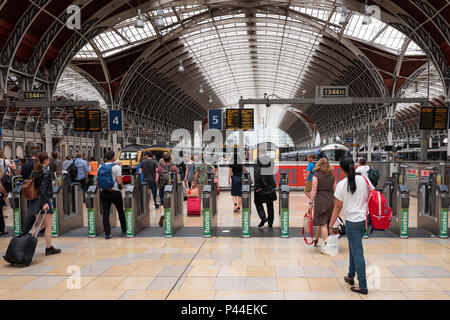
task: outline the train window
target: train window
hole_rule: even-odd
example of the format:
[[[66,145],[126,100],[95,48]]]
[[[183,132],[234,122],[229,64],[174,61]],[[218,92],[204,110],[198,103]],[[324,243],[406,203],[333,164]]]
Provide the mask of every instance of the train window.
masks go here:
[[[123,151],[120,156],[120,160],[136,160],[138,156],[137,152],[135,151]]]

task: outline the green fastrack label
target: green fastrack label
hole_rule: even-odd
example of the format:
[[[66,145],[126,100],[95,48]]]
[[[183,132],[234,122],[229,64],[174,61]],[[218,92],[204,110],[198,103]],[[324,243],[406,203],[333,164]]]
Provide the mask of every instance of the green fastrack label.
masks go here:
[[[448,208],[442,208],[441,211],[441,221],[440,226],[441,224],[440,233],[440,238],[448,238]]]
[[[21,218],[20,209],[13,209],[14,227],[14,234],[15,236],[19,236],[21,233],[22,228],[21,227]]]
[[[281,237],[285,238],[289,237],[289,210],[287,209],[282,209],[281,214]]]
[[[96,233],[95,216],[95,209],[91,208],[92,209],[88,209],[88,237],[90,238],[94,238],[96,237]]]
[[[126,237],[134,237],[134,222],[133,211],[130,207],[129,209],[126,209]]]
[[[58,212],[55,205],[53,216],[52,214],[52,237],[57,237],[59,236],[58,221]]]
[[[164,223],[164,236],[167,237],[171,237],[173,236],[172,229],[172,217],[171,212],[172,212],[170,208],[165,208],[164,211],[165,216]]]
[[[211,223],[211,212],[210,208],[204,208],[203,213],[203,236],[206,237],[210,237],[212,236]]]
[[[409,217],[409,210],[405,208],[404,207],[401,211],[401,219],[400,234],[401,238],[408,238]]]
[[[242,210],[242,237],[246,237],[244,238],[250,237],[250,210],[247,208],[246,208]]]

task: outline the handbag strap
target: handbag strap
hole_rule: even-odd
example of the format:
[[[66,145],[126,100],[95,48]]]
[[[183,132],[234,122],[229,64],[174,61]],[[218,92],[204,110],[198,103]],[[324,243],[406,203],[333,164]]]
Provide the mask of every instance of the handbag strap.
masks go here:
[[[309,226],[311,238],[311,242],[308,242],[308,241],[305,235],[305,228],[303,228],[302,232],[304,239],[305,243],[308,245],[312,245],[314,241],[313,232],[313,228],[312,213],[310,208],[309,211],[305,214],[304,218],[307,219],[309,219]]]

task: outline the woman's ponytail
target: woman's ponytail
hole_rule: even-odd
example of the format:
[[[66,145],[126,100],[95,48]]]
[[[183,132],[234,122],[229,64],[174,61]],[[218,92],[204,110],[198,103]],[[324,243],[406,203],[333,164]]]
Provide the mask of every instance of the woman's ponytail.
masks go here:
[[[356,190],[357,187],[355,178],[356,176],[355,172],[353,159],[350,157],[344,157],[340,159],[340,166],[343,171],[347,174],[348,181],[347,190],[353,194]]]

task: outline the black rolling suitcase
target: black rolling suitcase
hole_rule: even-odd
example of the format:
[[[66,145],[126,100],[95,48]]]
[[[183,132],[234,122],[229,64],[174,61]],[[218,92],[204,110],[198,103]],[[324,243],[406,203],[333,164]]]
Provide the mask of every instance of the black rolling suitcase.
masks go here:
[[[3,256],[4,260],[8,262],[12,265],[16,264],[21,265],[29,266],[31,264],[36,248],[38,242],[37,235],[39,232],[34,236],[30,233],[23,234],[19,236],[14,236],[11,240],[5,255]],[[37,221],[37,218],[31,229],[32,231],[35,226]],[[44,219],[42,219],[39,228],[40,229],[43,223]],[[42,214],[45,215],[45,212]]]

